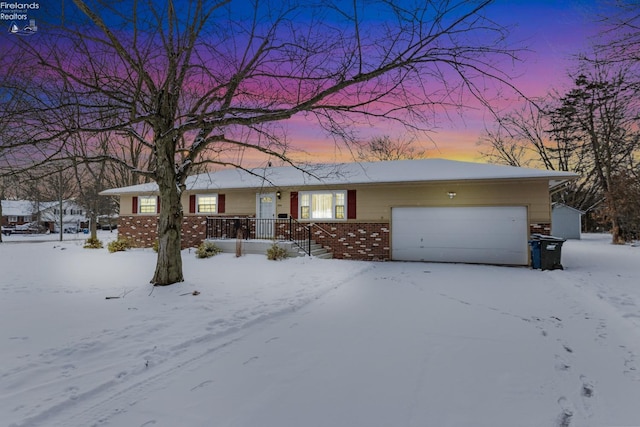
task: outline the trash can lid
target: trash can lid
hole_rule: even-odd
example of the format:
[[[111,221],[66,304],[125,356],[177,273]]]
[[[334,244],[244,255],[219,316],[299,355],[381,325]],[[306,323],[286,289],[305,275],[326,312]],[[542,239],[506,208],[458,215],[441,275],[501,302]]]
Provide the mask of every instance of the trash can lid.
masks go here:
[[[564,242],[567,240],[566,239],[559,237],[540,234],[536,233],[537,234],[531,234],[531,239],[534,240],[544,241],[559,242]]]
[[[552,236],[542,236],[544,237],[540,240],[548,241],[559,242],[564,242],[567,240],[565,239],[560,237]]]

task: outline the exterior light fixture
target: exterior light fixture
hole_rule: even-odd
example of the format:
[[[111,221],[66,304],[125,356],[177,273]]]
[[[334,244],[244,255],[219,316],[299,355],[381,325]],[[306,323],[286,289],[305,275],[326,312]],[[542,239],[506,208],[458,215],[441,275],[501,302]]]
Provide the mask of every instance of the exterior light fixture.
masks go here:
[[[452,199],[458,194],[456,192],[450,191],[448,192],[448,196],[451,200]]]
[[[277,191],[276,194],[277,199],[281,199],[281,192],[279,191]]]

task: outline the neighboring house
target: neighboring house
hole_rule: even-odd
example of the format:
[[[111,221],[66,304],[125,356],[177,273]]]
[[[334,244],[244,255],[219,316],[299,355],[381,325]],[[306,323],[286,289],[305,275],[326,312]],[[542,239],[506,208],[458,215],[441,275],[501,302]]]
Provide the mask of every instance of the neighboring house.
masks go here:
[[[578,176],[572,173],[435,159],[422,159],[364,163],[324,164],[306,167],[304,172],[294,167],[267,167],[246,171],[231,169],[189,177],[182,200],[184,219],[182,230],[184,247],[195,246],[208,237],[235,237],[234,233],[219,234],[220,223],[225,219],[241,224],[249,222],[228,218],[253,218],[245,228],[245,237],[281,238],[289,233],[279,221],[295,221],[295,227],[309,226],[314,240],[330,250],[335,258],[386,260],[405,260],[525,265],[529,263],[528,239],[531,232],[549,234],[551,229],[550,191]],[[159,207],[156,183],[105,190],[100,194],[120,197],[119,233],[134,240],[141,246],[151,246],[157,237],[157,214]]]
[[[565,239],[581,239],[582,221],[582,216],[586,213],[582,211],[561,203],[554,203],[552,206],[552,228],[551,232],[553,236],[561,237]]]
[[[35,209],[33,202],[22,200],[2,200],[2,210],[1,225],[4,227],[13,227],[30,223],[37,217],[37,209]]]
[[[32,224],[31,231],[45,231],[58,232],[60,221],[60,203],[56,201],[52,202],[39,202],[24,200],[2,200],[2,227],[13,228],[23,226],[27,224]],[[63,219],[63,231],[71,232],[75,232],[82,228],[87,226],[88,220],[83,209],[72,200],[65,200],[62,207]]]
[[[61,209],[59,201],[45,202],[40,202],[40,221],[49,231],[58,233],[60,230],[60,212],[62,209],[62,228],[64,232],[74,233],[88,227],[88,219],[85,210],[72,200],[63,200]]]

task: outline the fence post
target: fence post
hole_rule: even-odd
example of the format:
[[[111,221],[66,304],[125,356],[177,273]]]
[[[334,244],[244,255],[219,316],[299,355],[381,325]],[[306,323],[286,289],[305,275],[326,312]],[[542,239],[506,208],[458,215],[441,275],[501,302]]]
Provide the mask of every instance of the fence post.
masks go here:
[[[311,255],[311,226],[310,224],[307,228],[307,235],[308,249],[308,253],[310,257]]]

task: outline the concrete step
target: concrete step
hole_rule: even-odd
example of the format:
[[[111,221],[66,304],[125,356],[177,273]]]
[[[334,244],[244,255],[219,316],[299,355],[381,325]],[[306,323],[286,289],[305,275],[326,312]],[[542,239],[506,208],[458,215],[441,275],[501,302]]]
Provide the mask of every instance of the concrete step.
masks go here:
[[[245,254],[249,253],[256,254],[265,254],[268,249],[273,243],[272,241],[264,240],[242,240],[241,245],[242,253]],[[232,253],[235,252],[237,242],[236,239],[215,239],[210,240],[223,251]],[[311,241],[311,255],[315,257],[324,259],[328,258],[332,258],[332,254],[321,245],[316,243],[315,241]],[[301,256],[306,256],[306,253],[292,242],[277,242],[278,245],[287,249],[288,254],[292,257]],[[301,242],[301,246],[308,248],[306,242]]]
[[[317,243],[313,239],[310,245],[311,255],[317,258],[326,259],[330,259],[333,257],[331,252],[325,249],[322,245]],[[307,242],[300,242],[300,245],[304,247],[305,249],[309,247]],[[307,254],[302,250],[299,251],[299,256],[304,256]]]
[[[317,249],[312,249],[311,254],[312,256],[316,257],[320,257],[320,255],[323,255],[328,253],[330,252],[323,248],[315,248]]]
[[[314,255],[315,258],[326,259],[332,259],[333,257],[332,253],[326,250],[325,251],[325,252],[320,254]]]

